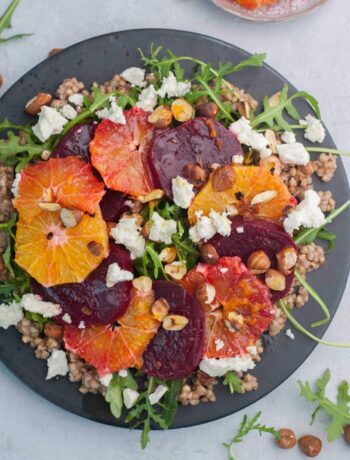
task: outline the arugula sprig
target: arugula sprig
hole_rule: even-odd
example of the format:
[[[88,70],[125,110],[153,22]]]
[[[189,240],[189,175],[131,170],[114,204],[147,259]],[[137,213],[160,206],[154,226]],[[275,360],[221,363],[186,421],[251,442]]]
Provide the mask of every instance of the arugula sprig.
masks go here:
[[[242,381],[234,371],[228,371],[225,375],[224,377],[223,384],[227,386],[228,386],[229,390],[231,394],[237,393],[241,393],[242,391]]]
[[[312,390],[309,382],[298,382],[300,387],[300,395],[309,402],[317,402],[318,404],[311,416],[311,420],[310,424],[314,423],[317,413],[322,410],[331,418],[331,422],[327,428],[328,435],[327,440],[331,442],[338,438],[343,432],[344,426],[350,424],[350,404],[349,384],[344,380],[339,384],[337,398],[336,402],[331,401],[325,394],[327,386],[330,380],[331,375],[328,368],[316,382],[316,389]]]
[[[232,447],[234,444],[242,442],[245,436],[246,436],[252,431],[258,431],[261,436],[264,433],[269,433],[275,437],[278,441],[280,438],[280,434],[276,429],[272,427],[268,427],[262,424],[258,421],[262,413],[259,411],[256,415],[249,419],[247,415],[244,416],[239,428],[235,436],[227,443],[222,444],[227,448],[228,454],[230,460],[235,460],[235,457],[232,452]]]
[[[20,2],[20,0],[12,0],[11,2],[3,14],[0,18],[0,44],[4,43],[11,40],[18,39],[28,36],[33,34],[18,34],[7,37],[3,37],[1,36],[3,32],[7,29],[13,28],[12,27],[11,21],[14,13]]]

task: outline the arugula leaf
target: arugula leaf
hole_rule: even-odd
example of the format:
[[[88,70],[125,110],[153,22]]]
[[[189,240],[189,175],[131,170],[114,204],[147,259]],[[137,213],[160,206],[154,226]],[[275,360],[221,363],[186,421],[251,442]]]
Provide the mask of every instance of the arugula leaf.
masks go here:
[[[168,389],[163,398],[163,403],[159,404],[163,409],[162,414],[162,418],[168,427],[171,425],[175,417],[177,411],[178,403],[177,398],[181,391],[183,384],[183,379],[174,380],[166,381]]]
[[[234,394],[235,392],[240,393],[242,392],[242,381],[234,371],[228,371],[225,375],[223,382],[223,384],[228,386],[231,394]]]
[[[325,411],[331,419],[331,423],[328,425],[327,430],[328,433],[327,440],[331,442],[338,438],[343,432],[344,426],[350,424],[350,408],[349,403],[350,401],[349,386],[345,380],[341,382],[338,387],[337,402],[333,402],[325,396],[325,391],[330,379],[330,372],[328,368],[316,382],[317,389],[313,391],[308,381],[304,383],[300,381],[298,383],[300,387],[300,395],[309,402],[317,402],[318,404],[311,417],[311,424],[314,422],[316,414],[321,410]]]
[[[260,436],[263,433],[271,433],[278,441],[280,438],[280,434],[276,429],[272,427],[268,427],[258,422],[261,415],[261,410],[256,415],[249,419],[247,415],[244,416],[239,428],[237,431],[236,435],[232,438],[230,442],[223,444],[227,449],[230,460],[236,460],[232,452],[232,448],[233,444],[242,442],[245,436],[247,436],[250,432],[255,430],[259,432]]]
[[[40,331],[41,332],[43,331],[46,324],[51,322],[53,321],[49,318],[46,318],[40,314],[28,311],[25,312],[25,317],[37,323]]]
[[[329,148],[319,147],[305,147],[308,152],[315,153],[329,153],[337,155],[346,156],[350,156],[350,151],[346,151],[342,150]]]
[[[0,36],[6,29],[10,29],[12,27],[11,20],[14,13],[20,2],[20,0],[12,0],[12,1],[8,7],[0,18]],[[17,34],[12,36],[4,38],[5,37],[0,37],[0,44],[14,39],[18,39],[26,36],[33,35],[31,34]]]

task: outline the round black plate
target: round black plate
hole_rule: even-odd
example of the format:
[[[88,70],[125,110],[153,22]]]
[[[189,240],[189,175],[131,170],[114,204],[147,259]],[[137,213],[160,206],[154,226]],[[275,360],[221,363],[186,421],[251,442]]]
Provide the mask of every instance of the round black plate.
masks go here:
[[[53,92],[64,78],[75,76],[89,85],[95,81],[103,82],[127,67],[141,65],[137,49],[149,50],[151,43],[171,49],[175,54],[197,57],[216,65],[220,62],[229,61],[237,62],[248,57],[248,53],[230,44],[201,35],[182,31],[145,29],[125,31],[94,38],[75,45],[41,63],[22,78],[2,97],[0,105],[0,120],[7,116],[11,121],[22,124],[31,120],[23,111],[24,104],[39,91]],[[316,343],[295,331],[295,341],[290,340],[282,333],[267,347],[262,360],[253,372],[259,379],[259,391],[231,396],[225,387],[217,387],[217,403],[201,404],[195,407],[180,407],[174,423],[173,428],[190,426],[214,420],[236,412],[261,398],[278,386],[300,366],[315,347]],[[76,414],[100,422],[124,427],[124,422],[115,420],[110,414],[108,406],[100,395],[80,395],[77,384],[70,383],[66,377],[53,381],[46,381],[46,362],[35,359],[32,349],[21,342],[20,335],[14,327],[6,331],[0,329],[0,356],[5,365],[30,387],[50,401]],[[350,220],[348,215],[343,214],[330,227],[337,235],[335,250],[328,256],[326,266],[309,276],[309,280],[328,304],[333,316],[340,302],[348,276],[350,257]],[[245,89],[260,101],[264,95],[272,95],[282,87],[287,81],[269,66],[244,70],[234,75],[234,82]],[[328,186],[315,179],[315,190],[331,190],[339,206],[349,197],[349,188],[342,162],[338,160],[338,168],[334,179]],[[295,316],[307,327],[323,315],[315,303],[311,301],[302,310],[295,312]],[[302,114],[310,113],[305,103],[301,103],[299,108]],[[328,134],[324,145],[335,147],[331,138]],[[320,337],[325,332],[326,326],[315,331]],[[291,92],[296,89],[290,86]]]

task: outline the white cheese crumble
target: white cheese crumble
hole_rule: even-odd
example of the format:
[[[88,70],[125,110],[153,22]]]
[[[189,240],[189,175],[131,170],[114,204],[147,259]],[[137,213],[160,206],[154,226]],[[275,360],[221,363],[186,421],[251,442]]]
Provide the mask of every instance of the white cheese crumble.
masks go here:
[[[151,405],[153,405],[159,402],[164,395],[168,390],[167,386],[161,384],[159,385],[158,385],[154,392],[149,395],[149,401]]]
[[[239,226],[236,228],[236,232],[240,234],[244,233],[244,228],[243,226]]]
[[[105,376],[101,377],[99,377],[101,384],[105,386],[106,387],[108,387],[113,378],[113,374],[109,373],[111,374],[106,374]]]
[[[141,93],[139,94],[138,101],[136,104],[136,106],[146,111],[154,111],[152,110],[156,107],[158,100],[158,95],[152,84],[147,87],[148,88],[143,89]]]
[[[125,407],[128,409],[132,408],[136,403],[138,399],[140,393],[135,390],[128,388],[127,388],[123,390],[123,399]]]
[[[255,363],[250,355],[242,355],[244,356],[239,356],[227,358],[222,358],[218,359],[214,358],[203,358],[199,365],[200,369],[207,374],[212,377],[220,377],[224,375],[231,370],[238,372],[245,372],[255,367]]]
[[[81,107],[83,104],[84,98],[83,94],[78,93],[74,93],[76,94],[73,94],[68,97],[68,101],[74,105],[78,107]]]
[[[216,351],[220,351],[224,346],[224,342],[219,338],[218,338],[214,340]]]
[[[209,216],[203,216],[203,211],[200,210],[195,212],[197,219],[197,223],[189,229],[189,235],[192,241],[196,243],[201,240],[207,241],[211,238],[217,233],[221,234],[223,236],[229,236],[231,232],[231,222],[228,218],[226,212],[221,214],[213,210],[210,211]]]
[[[86,327],[86,325],[84,321],[80,321],[79,325],[78,326],[79,329],[85,329]]]
[[[11,192],[16,199],[19,195],[19,185],[21,178],[21,173],[16,173],[14,180],[12,183],[11,190]]]
[[[27,293],[29,294],[24,294],[19,304],[26,310],[31,312],[40,314],[46,318],[50,318],[56,316],[61,313],[61,309],[60,305],[49,302],[43,301],[39,295],[31,294],[33,293]]]
[[[292,340],[296,339],[295,338],[295,336],[291,329],[287,329],[285,332],[286,336],[290,338]]]
[[[127,270],[125,270],[121,269],[118,263],[114,263],[110,264],[107,271],[106,280],[106,285],[107,287],[111,287],[120,282],[127,281],[129,281],[133,279],[133,273]]]
[[[119,221],[117,225],[111,230],[110,234],[118,244],[123,244],[130,252],[132,260],[133,259],[143,256],[145,248],[145,240],[141,234],[142,229],[136,222],[136,218],[124,216]]]
[[[65,104],[60,110],[60,111],[63,116],[69,120],[71,120],[75,118],[78,114],[78,113],[74,108],[73,106],[69,104]]]
[[[176,233],[177,225],[176,221],[172,219],[167,220],[161,217],[157,212],[153,212],[152,217],[152,223],[150,229],[149,239],[156,242],[161,242],[167,244],[171,244],[172,240],[172,234]]]
[[[227,213],[225,212],[221,213],[221,214],[213,210],[211,210],[209,214],[209,216],[211,219],[215,228],[216,232],[223,236],[229,236],[231,233],[231,222],[229,218],[227,217]]]
[[[281,136],[282,141],[287,144],[292,144],[296,142],[296,137],[294,133],[293,132],[285,131]]]
[[[119,376],[123,378],[127,377],[128,373],[126,369],[121,369],[118,373]]]
[[[272,150],[268,148],[269,142],[267,138],[261,133],[256,132],[251,126],[249,120],[242,116],[239,120],[231,124],[229,128],[237,137],[240,143],[251,147],[259,152],[261,158],[267,158],[272,154]]]
[[[15,303],[17,302],[13,302],[10,304],[1,304],[0,307],[0,327],[4,329],[6,329],[11,326],[16,325],[23,317],[23,311],[20,305],[21,304]]]
[[[63,350],[59,350],[53,349],[51,356],[47,359],[48,371],[46,379],[47,380],[51,379],[57,376],[64,376],[68,373],[69,369],[66,354]]]
[[[237,164],[243,164],[244,158],[244,156],[242,155],[238,155],[236,154],[232,156],[232,163]]]
[[[119,106],[117,104],[115,96],[111,96],[109,99],[111,106],[108,110],[108,108],[104,108],[98,111],[96,111],[96,115],[101,119],[107,119],[115,123],[120,124],[126,124],[126,121],[123,112],[122,108]]]
[[[226,267],[222,267],[219,269],[222,274],[224,274],[228,272],[228,268]]]
[[[325,217],[319,206],[320,202],[320,198],[318,194],[313,190],[306,190],[304,196],[304,200],[299,203],[296,207],[295,210],[291,211],[284,221],[284,227],[287,232],[291,234],[294,230],[298,230],[301,226],[309,228],[317,228],[323,225],[325,220]]]
[[[176,176],[178,177],[172,179],[172,188],[173,196],[175,204],[184,209],[187,209],[190,205],[195,195],[193,191],[193,185],[184,178],[180,176]]]
[[[181,97],[190,92],[191,88],[191,82],[181,82],[177,81],[175,75],[170,70],[168,77],[164,77],[160,88],[158,91],[159,96],[163,98],[166,96],[171,97]]]
[[[305,117],[305,120],[302,119],[298,121],[301,125],[306,126],[306,128],[304,133],[304,137],[308,140],[312,142],[316,142],[321,143],[325,140],[326,133],[321,121],[310,114]]]
[[[69,324],[73,323],[72,322],[71,316],[67,313],[66,313],[62,316],[62,320]]]
[[[43,106],[39,114],[39,118],[37,123],[31,128],[36,137],[42,142],[48,140],[51,135],[60,134],[64,127],[69,121],[63,116],[55,109],[51,107],[47,106]]]
[[[310,156],[303,145],[303,144],[296,142],[294,143],[277,145],[277,152],[282,162],[286,164],[300,165],[304,165],[308,164],[310,160]]]
[[[121,74],[121,75],[127,82],[131,84],[132,87],[143,87],[146,85],[145,76],[145,69],[144,69],[137,67],[132,67],[125,69]]]

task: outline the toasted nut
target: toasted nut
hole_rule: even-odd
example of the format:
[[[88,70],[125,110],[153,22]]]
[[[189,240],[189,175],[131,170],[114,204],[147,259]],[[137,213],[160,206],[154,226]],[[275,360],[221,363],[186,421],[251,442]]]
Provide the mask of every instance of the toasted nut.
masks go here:
[[[39,93],[38,95],[33,98],[29,101],[27,103],[25,106],[25,111],[30,114],[32,115],[36,115],[40,112],[42,107],[50,104],[52,100],[52,96],[48,93]]]
[[[274,107],[278,105],[280,100],[280,92],[277,92],[269,98],[269,103],[270,107]]]
[[[107,229],[107,233],[109,236],[111,231],[117,224],[114,222],[106,221],[108,222],[106,222]]]
[[[241,314],[234,312],[229,312],[227,316],[229,322],[234,326],[236,330],[240,329],[243,326],[244,322],[244,318]]]
[[[217,192],[222,192],[233,186],[236,180],[235,173],[234,169],[229,165],[224,166],[216,169],[212,174],[212,183],[213,189]]]
[[[150,222],[146,222],[144,226],[143,225],[141,233],[142,235],[145,239],[149,239],[150,232],[151,226]]]
[[[148,121],[154,125],[156,129],[161,129],[169,126],[172,122],[173,118],[173,114],[169,106],[167,106],[161,105],[156,108],[148,118]]]
[[[124,214],[123,217],[130,218],[131,218],[135,219],[135,223],[137,226],[141,226],[143,222],[144,218],[143,217],[140,213],[134,212],[130,215],[131,214]]]
[[[282,164],[278,157],[275,155],[271,155],[271,156],[264,159],[260,159],[259,164],[259,165],[268,169],[275,175],[279,175],[281,174]]]
[[[269,190],[260,193],[254,196],[251,201],[251,205],[254,205],[267,202],[270,201],[277,196],[277,192],[274,190]]]
[[[218,107],[216,103],[212,102],[208,102],[206,103],[200,104],[195,107],[197,117],[198,116],[208,117],[211,118],[215,118],[218,113]]]
[[[311,176],[312,175],[314,171],[314,167],[312,162],[310,161],[309,163],[304,166],[300,166],[298,167],[298,171],[307,176]]]
[[[80,210],[74,209],[62,208],[60,211],[60,217],[63,224],[66,228],[72,228],[77,226],[80,222],[83,216],[83,214]]]
[[[236,332],[236,330],[228,319],[226,319],[225,318],[224,323],[227,329],[231,332]]]
[[[146,294],[151,292],[152,288],[152,281],[149,277],[145,276],[140,276],[140,277],[133,279],[132,282],[134,288],[139,291]]]
[[[0,73],[0,90],[3,85],[4,81],[4,80],[2,75]]]
[[[137,197],[138,201],[139,201],[142,203],[147,203],[154,200],[157,200],[163,197],[164,195],[164,191],[160,189],[157,189],[153,190],[149,193],[145,195],[141,195]]]
[[[240,101],[238,104],[238,111],[240,115],[246,117],[244,118],[250,119],[251,113],[251,108],[248,101]]]
[[[170,310],[170,307],[166,299],[162,298],[158,298],[153,304],[151,308],[152,313],[155,318],[159,321],[163,321],[163,320],[168,314]]]
[[[296,265],[297,261],[297,252],[295,248],[293,247],[285,247],[276,255],[278,266],[278,270],[284,274],[284,275],[288,275],[292,272]]]
[[[162,262],[169,263],[173,262],[175,259],[177,254],[176,249],[175,247],[171,246],[163,249],[159,254],[159,258]]]
[[[273,290],[278,291],[283,291],[285,288],[286,284],[286,280],[284,275],[278,271],[273,269],[269,269],[266,274],[265,277],[265,282],[268,287]]]
[[[288,205],[284,207],[283,212],[283,216],[284,218],[288,217],[289,214],[295,210],[295,207],[291,205]]]
[[[44,334],[48,337],[55,339],[57,339],[63,336],[63,326],[59,324],[55,323],[46,323],[44,329]]]
[[[344,437],[347,443],[350,444],[350,425],[346,425],[344,428]]]
[[[269,143],[268,145],[270,149],[271,149],[273,154],[276,154],[277,152],[277,140],[276,135],[274,131],[270,129],[267,129],[265,132],[265,137],[268,141]]]
[[[59,211],[61,208],[60,204],[56,203],[46,202],[39,202],[38,206],[44,211],[55,212]]]
[[[281,448],[284,449],[288,449],[293,448],[296,444],[297,440],[295,434],[292,430],[288,429],[280,429],[279,432],[280,436],[281,436],[279,440],[276,440],[277,445]]]
[[[164,269],[166,274],[168,275],[172,278],[176,280],[181,280],[186,274],[187,270],[185,266],[180,262],[176,261],[166,265]]]
[[[196,186],[200,186],[205,182],[206,178],[206,173],[204,168],[203,168],[199,165],[195,163],[188,163],[184,166],[183,171],[183,175],[188,181]]]
[[[174,100],[171,105],[171,110],[173,114],[175,119],[180,122],[183,122],[188,121],[193,117],[194,111],[193,107],[184,99],[180,98],[175,100]]]
[[[48,57],[50,57],[56,54],[57,54],[62,51],[62,48],[54,48],[48,53]]]
[[[320,452],[322,448],[322,443],[320,439],[312,435],[305,435],[298,440],[298,443],[300,448],[305,455],[309,457],[316,457]]]
[[[103,245],[95,241],[92,241],[88,243],[87,247],[91,254],[97,257],[100,256],[103,250]]]
[[[47,150],[44,150],[41,155],[41,159],[45,161],[46,161],[50,158],[51,154],[51,151]]]
[[[238,215],[238,209],[233,205],[228,205],[225,209],[227,216],[232,217]]]
[[[173,314],[174,315],[169,315],[164,318],[162,323],[163,327],[165,330],[174,331],[178,331],[183,329],[189,322],[189,320],[185,317],[181,315],[177,315]]]
[[[210,304],[214,301],[216,293],[216,291],[214,286],[208,283],[199,283],[201,284],[197,285],[195,293],[196,295],[197,300],[201,303]]]
[[[200,252],[202,260],[206,263],[214,265],[218,262],[219,258],[219,256],[214,246],[209,243],[204,243],[200,248]]]
[[[271,264],[271,262],[269,258],[266,253],[262,250],[258,250],[251,253],[248,259],[247,264],[248,269],[255,275],[265,273],[270,268]]]

